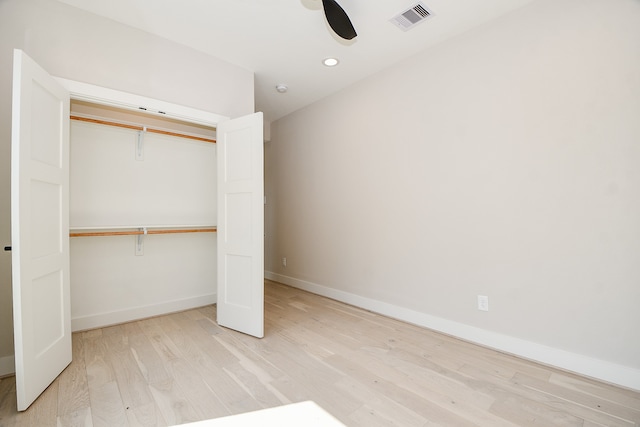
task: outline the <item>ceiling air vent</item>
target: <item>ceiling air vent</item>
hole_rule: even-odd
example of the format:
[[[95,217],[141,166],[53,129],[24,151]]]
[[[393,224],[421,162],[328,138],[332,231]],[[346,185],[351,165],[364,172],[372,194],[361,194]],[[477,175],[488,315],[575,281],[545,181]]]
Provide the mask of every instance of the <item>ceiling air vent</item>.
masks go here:
[[[432,15],[432,12],[421,2],[416,4],[409,9],[399,14],[389,21],[401,29],[401,30],[406,31],[412,28],[418,24],[422,22]]]

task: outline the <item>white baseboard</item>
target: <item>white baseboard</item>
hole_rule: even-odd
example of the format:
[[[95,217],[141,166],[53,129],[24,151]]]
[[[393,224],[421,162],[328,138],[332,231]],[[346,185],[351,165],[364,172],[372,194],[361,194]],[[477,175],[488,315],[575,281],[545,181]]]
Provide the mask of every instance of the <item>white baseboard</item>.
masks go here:
[[[265,270],[265,278],[365,309],[393,318],[440,332],[487,347],[527,359],[628,388],[640,391],[640,370],[552,347],[547,346],[445,319],[395,305],[334,289],[310,282],[271,272]]]
[[[217,299],[216,293],[202,296],[147,306],[139,307],[123,310],[80,317],[71,319],[71,326],[73,332],[103,327],[155,316],[200,307],[216,303]],[[10,375],[15,373],[15,358],[12,354],[11,356],[0,357],[0,377]]]
[[[15,373],[15,357],[13,355],[9,356],[0,357],[0,377],[11,375]]]
[[[209,294],[207,295],[151,305],[104,313],[95,314],[71,319],[71,327],[73,332],[103,327],[155,316],[200,307],[216,303],[217,299],[217,294]]]

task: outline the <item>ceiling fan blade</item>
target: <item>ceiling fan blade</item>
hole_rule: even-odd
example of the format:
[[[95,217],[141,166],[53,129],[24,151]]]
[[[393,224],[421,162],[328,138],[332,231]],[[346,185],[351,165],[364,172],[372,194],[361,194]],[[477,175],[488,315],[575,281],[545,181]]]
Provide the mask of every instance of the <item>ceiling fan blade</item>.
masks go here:
[[[327,21],[336,34],[342,38],[348,40],[350,40],[357,36],[357,34],[349,18],[346,13],[338,3],[334,0],[322,0],[324,10]]]

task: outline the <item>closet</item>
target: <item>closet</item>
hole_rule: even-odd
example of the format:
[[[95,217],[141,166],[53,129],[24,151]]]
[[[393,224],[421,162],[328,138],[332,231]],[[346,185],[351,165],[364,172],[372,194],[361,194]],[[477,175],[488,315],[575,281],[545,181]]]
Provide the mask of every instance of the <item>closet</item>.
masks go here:
[[[69,215],[70,237],[71,319],[72,330],[83,330],[216,302],[217,189],[215,128],[91,103],[71,100],[70,132]]]
[[[12,228],[12,277],[16,386],[18,410],[25,410],[71,361],[72,316],[76,331],[216,302],[218,324],[258,337],[263,337],[263,229],[263,160],[262,113],[257,113],[235,119],[163,101],[78,82],[53,77],[18,48],[14,52],[12,115],[11,199]],[[111,117],[112,122],[133,127],[107,125],[90,116],[117,115],[126,113],[127,117]],[[78,115],[91,120],[71,120],[71,99]],[[204,135],[215,127],[215,147]],[[193,133],[202,139],[176,137],[173,133]],[[160,120],[160,133],[144,130],[159,125],[153,120]]]

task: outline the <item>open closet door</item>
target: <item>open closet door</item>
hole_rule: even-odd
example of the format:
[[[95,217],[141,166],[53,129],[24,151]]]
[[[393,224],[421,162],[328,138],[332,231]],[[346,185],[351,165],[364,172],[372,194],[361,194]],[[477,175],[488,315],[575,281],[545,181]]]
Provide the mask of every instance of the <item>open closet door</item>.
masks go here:
[[[218,243],[218,273],[217,320],[220,325],[260,338],[264,336],[264,265],[263,254],[264,250],[263,161],[263,113],[256,113],[251,115],[219,123],[217,129]]]
[[[14,50],[11,186],[12,240],[12,275],[17,402],[18,410],[23,411],[37,398],[71,361],[72,354],[70,316],[68,183],[69,177],[69,94],[46,72],[20,50]]]

